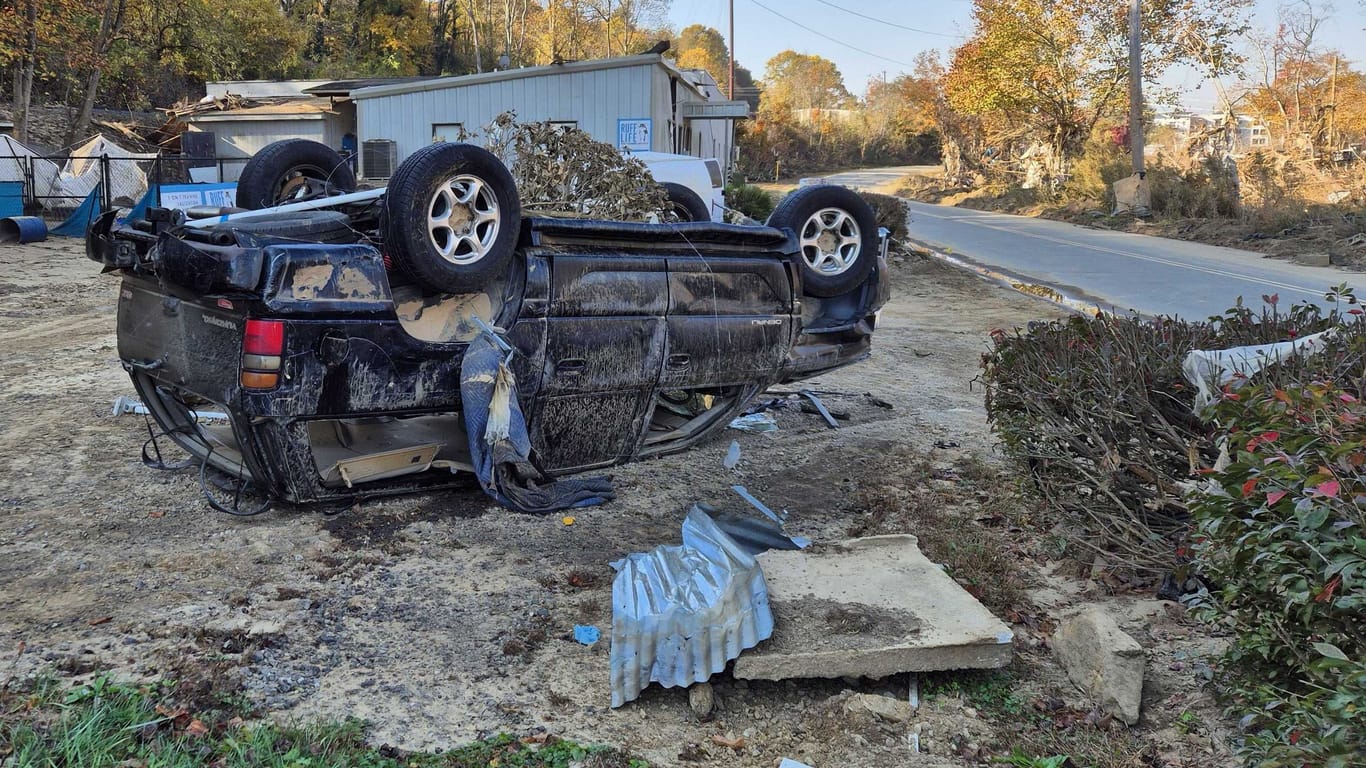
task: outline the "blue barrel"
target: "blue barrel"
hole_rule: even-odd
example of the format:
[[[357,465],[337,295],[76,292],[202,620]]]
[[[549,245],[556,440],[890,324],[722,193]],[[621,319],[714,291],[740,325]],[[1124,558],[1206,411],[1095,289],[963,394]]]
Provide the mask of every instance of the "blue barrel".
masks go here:
[[[0,218],[4,218],[23,215],[23,183],[16,181],[0,181]]]
[[[47,225],[41,217],[31,216],[14,216],[0,219],[0,244],[18,244],[44,241],[48,233]]]

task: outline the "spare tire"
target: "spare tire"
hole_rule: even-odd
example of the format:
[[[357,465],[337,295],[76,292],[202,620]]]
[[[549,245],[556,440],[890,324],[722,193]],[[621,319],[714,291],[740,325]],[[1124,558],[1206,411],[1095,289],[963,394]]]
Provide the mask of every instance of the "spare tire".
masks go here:
[[[256,236],[325,244],[356,243],[359,239],[359,233],[352,228],[349,217],[337,211],[318,210],[276,214],[234,221],[230,220],[203,229],[226,242],[236,240],[237,233],[249,233]]]
[[[492,153],[470,144],[438,143],[426,146],[409,156],[393,174],[384,196],[383,225],[385,250],[395,266],[420,285],[435,292],[462,293],[478,290],[504,272],[514,252],[519,236],[521,209],[515,182],[505,165]]]
[[[666,211],[665,221],[687,222],[710,221],[711,217],[707,204],[691,189],[681,184],[670,182],[665,182],[660,185],[664,188],[671,208]]]
[[[833,297],[850,291],[861,285],[876,264],[878,239],[876,217],[872,209],[856,192],[844,187],[832,185],[819,185],[798,189],[783,199],[768,218],[767,226],[792,229],[797,235],[804,293],[817,297]]]
[[[331,148],[321,143],[304,139],[288,139],[269,144],[248,160],[237,182],[236,203],[239,208],[258,209],[310,199],[353,192],[356,188],[356,180],[349,163]]]

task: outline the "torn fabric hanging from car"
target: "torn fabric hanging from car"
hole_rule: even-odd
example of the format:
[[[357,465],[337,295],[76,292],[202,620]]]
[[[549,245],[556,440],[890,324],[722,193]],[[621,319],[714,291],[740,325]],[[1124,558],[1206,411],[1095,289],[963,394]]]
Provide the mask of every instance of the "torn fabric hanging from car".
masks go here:
[[[597,505],[614,498],[610,479],[603,477],[573,478],[553,480],[544,477],[530,462],[531,445],[525,420],[516,396],[515,380],[506,360],[512,351],[500,339],[486,332],[469,343],[461,367],[461,397],[472,462],[482,488],[500,504],[521,512],[546,513],[567,508]]]
[[[686,687],[722,671],[728,662],[772,635],[774,625],[766,583],[755,557],[716,523],[701,506],[694,506],[683,520],[681,545],[664,545],[645,553],[635,553],[611,565],[619,571],[613,583],[613,618],[610,663],[612,708],[634,700],[651,681],[667,687]]]

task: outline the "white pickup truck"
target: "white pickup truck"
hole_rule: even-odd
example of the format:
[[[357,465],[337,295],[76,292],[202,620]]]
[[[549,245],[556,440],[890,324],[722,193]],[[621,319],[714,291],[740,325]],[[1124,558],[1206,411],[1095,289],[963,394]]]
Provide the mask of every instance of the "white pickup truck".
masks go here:
[[[694,156],[650,151],[630,152],[631,157],[638,159],[646,165],[654,179],[663,185],[681,220],[723,222],[725,210],[723,174],[719,161],[713,158],[699,158]]]

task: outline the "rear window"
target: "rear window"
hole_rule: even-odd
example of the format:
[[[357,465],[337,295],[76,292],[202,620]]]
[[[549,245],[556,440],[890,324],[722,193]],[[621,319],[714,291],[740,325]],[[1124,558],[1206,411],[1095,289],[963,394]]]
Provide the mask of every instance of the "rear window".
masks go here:
[[[710,158],[703,160],[709,173],[712,187],[717,188],[724,187],[721,170],[718,160]]]

